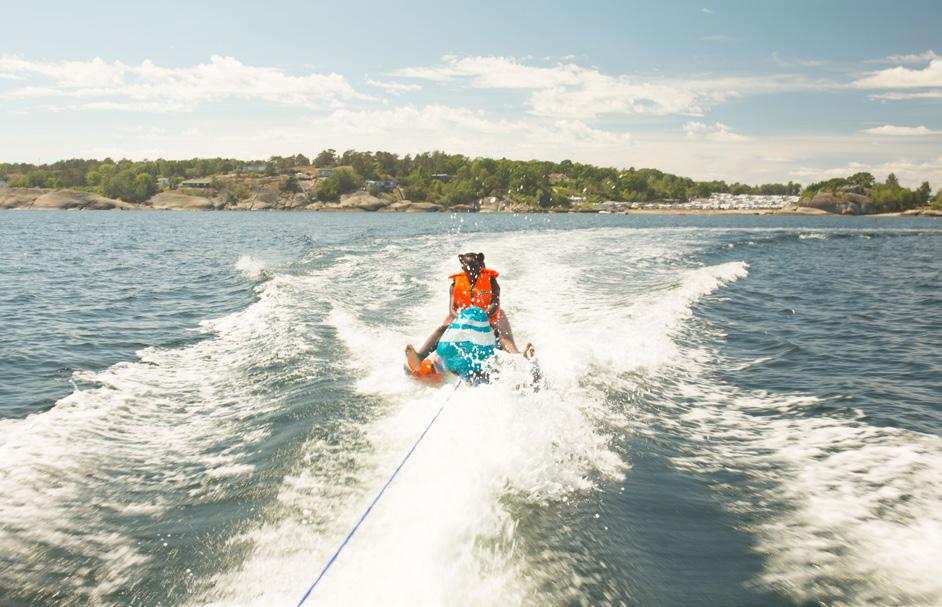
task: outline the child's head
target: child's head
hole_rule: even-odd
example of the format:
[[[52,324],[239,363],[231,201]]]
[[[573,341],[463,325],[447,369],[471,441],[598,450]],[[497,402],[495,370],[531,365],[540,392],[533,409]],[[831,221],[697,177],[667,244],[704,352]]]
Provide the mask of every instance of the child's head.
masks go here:
[[[484,253],[465,253],[457,256],[462,268],[466,272],[474,273],[480,271],[484,266]]]

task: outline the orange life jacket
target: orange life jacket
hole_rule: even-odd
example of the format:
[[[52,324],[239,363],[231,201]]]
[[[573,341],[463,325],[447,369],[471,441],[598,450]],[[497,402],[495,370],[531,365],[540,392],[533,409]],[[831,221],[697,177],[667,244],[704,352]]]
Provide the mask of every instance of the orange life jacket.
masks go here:
[[[486,311],[491,304],[493,297],[491,279],[499,276],[499,272],[489,269],[481,269],[472,288],[466,272],[459,273],[449,276],[453,281],[452,301],[457,311],[473,306],[482,308]],[[491,324],[496,323],[500,311],[499,306],[489,318]]]

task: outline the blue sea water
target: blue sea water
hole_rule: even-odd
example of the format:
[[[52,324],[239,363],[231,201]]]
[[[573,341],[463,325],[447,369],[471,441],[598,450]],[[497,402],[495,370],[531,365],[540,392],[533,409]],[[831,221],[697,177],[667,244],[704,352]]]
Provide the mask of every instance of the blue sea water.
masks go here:
[[[501,274],[502,302],[519,341],[534,341],[548,388],[535,392],[518,388],[529,369],[513,356],[502,357],[502,380],[458,391],[414,455],[311,597],[311,605],[942,605],[942,405],[942,223],[926,218],[715,216],[455,215],[231,213],[4,212],[0,218],[0,605],[294,605],[450,391],[411,383],[401,372],[403,346],[424,339],[447,311],[447,275],[457,270],[456,253],[480,250]]]

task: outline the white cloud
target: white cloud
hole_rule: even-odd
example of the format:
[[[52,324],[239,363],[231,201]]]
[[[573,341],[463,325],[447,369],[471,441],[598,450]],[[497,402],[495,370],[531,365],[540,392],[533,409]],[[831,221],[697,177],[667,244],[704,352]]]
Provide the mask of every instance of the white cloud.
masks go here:
[[[866,129],[861,132],[868,134],[886,136],[925,136],[942,134],[942,130],[935,130],[922,126],[911,127],[907,126],[885,125]]]
[[[436,81],[450,81],[462,78],[469,78],[472,86],[478,88],[537,89],[565,85],[574,85],[579,84],[581,76],[586,70],[574,64],[561,64],[551,67],[538,67],[525,64],[511,58],[495,56],[472,56],[461,58],[454,56],[444,56],[444,63],[437,66],[404,68],[394,71],[396,75],[412,78]]]
[[[713,14],[713,10],[705,7],[701,9],[701,12],[705,14]]]
[[[437,105],[428,105],[420,107],[409,105],[391,109],[381,109],[359,110],[339,109],[324,116],[312,119],[311,123],[328,135],[337,136],[387,133],[391,130],[402,129],[440,133],[444,136],[451,132],[473,132],[479,135],[491,135],[525,130],[524,122],[489,118],[485,113],[460,107]]]
[[[551,141],[555,141],[564,145],[578,143],[607,146],[623,146],[630,143],[631,137],[629,133],[607,131],[590,127],[583,122],[576,120],[561,120],[553,123],[552,127],[542,127],[536,131],[541,138]]]
[[[712,34],[701,37],[701,41],[712,42],[728,42],[732,41],[732,38],[725,34]]]
[[[84,111],[89,110],[158,113],[186,112],[191,106],[186,103],[169,101],[139,102],[93,101],[60,106],[49,106],[50,110],[55,112],[66,111]]]
[[[248,66],[231,57],[212,56],[209,62],[181,68],[165,68],[147,60],[133,67],[120,62],[108,63],[98,57],[90,61],[35,62],[8,55],[0,55],[0,72],[12,74],[31,83],[4,93],[5,98],[22,98],[65,97],[99,99],[102,104],[114,104],[111,108],[141,111],[176,111],[193,108],[203,103],[226,98],[251,99],[309,107],[339,106],[344,100],[368,98],[354,90],[340,74],[321,74],[291,75],[277,68]],[[80,104],[74,108],[100,109],[107,106]],[[35,80],[46,81],[36,85]]]
[[[422,89],[422,86],[414,83],[404,83],[393,81],[380,81],[371,79],[366,81],[368,85],[382,89],[388,94],[395,96],[398,96],[405,92],[417,91]]]
[[[466,57],[446,56],[441,64],[435,66],[403,68],[394,72],[399,76],[439,82],[466,81],[472,88],[519,89],[528,91],[527,104],[532,114],[563,119],[589,119],[602,115],[635,114],[700,116],[712,105],[746,93],[758,94],[786,90],[817,90],[834,87],[833,83],[814,81],[796,75],[780,75],[761,77],[697,78],[682,79],[656,78],[605,74],[594,68],[587,68],[570,63],[562,63],[551,66],[533,66],[512,58],[500,57]]]
[[[896,91],[869,95],[870,99],[885,101],[895,101],[921,99],[942,99],[942,90],[931,90],[927,91],[905,92]]]
[[[545,67],[527,65],[511,58],[499,57],[464,57],[445,56],[443,65],[429,67],[407,68],[396,71],[397,75],[435,81],[449,81],[461,78],[468,79],[471,87],[489,89],[533,89],[528,101],[532,114],[569,119],[594,117],[601,114],[627,114],[646,113],[658,115],[677,113],[698,115],[703,112],[698,93],[673,85],[648,83],[633,79],[605,75],[595,69],[581,67],[572,63]]]
[[[922,53],[899,55],[893,55],[879,61],[888,63],[903,64],[922,63],[937,59],[942,59],[942,57],[930,49]]]
[[[813,59],[806,59],[795,57],[784,57],[777,51],[773,51],[770,57],[772,62],[776,65],[783,68],[806,67],[819,67],[826,64],[825,61]]]
[[[718,142],[737,142],[748,141],[752,138],[733,132],[732,128],[725,124],[720,122],[716,122],[711,125],[697,121],[692,121],[684,124],[682,129],[688,138],[701,138]]]
[[[869,73],[853,82],[852,86],[856,88],[887,88],[925,88],[942,87],[942,59],[932,59],[926,68],[914,69],[899,66]]]
[[[630,134],[593,128],[578,120],[561,120],[547,122],[537,119],[514,120],[496,119],[483,112],[461,107],[438,105],[414,106],[410,105],[392,109],[364,110],[341,109],[310,121],[318,132],[331,136],[364,135],[387,136],[401,131],[413,135],[423,133],[439,138],[489,139],[504,138],[533,142],[538,141],[562,145],[584,144],[605,145],[626,145],[630,140]]]
[[[513,120],[502,119],[481,111],[458,106],[434,105],[408,105],[402,107],[358,110],[340,109],[289,128],[281,127],[259,131],[253,136],[246,133],[236,145],[275,154],[287,149],[316,150],[331,147],[338,149],[382,149],[402,154],[435,149],[478,156],[561,160],[565,158],[578,158],[588,162],[611,164],[631,148],[632,141],[629,133],[596,128],[578,120],[554,120],[531,116]]]
[[[708,95],[673,85],[638,82],[627,79],[616,79],[596,73],[587,78],[580,87],[556,87],[533,92],[528,101],[531,112],[537,115],[552,117],[585,119],[607,114],[702,115]]]

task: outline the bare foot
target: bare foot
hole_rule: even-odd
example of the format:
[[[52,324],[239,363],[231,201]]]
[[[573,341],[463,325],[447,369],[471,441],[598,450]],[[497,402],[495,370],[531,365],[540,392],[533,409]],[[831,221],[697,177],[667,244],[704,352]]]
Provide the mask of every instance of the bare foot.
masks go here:
[[[523,356],[528,359],[534,358],[535,354],[535,349],[532,343],[528,342],[525,347],[523,352]]]
[[[405,351],[406,360],[408,365],[411,369],[418,369],[421,365],[421,359],[413,346],[410,344],[406,346]]]

